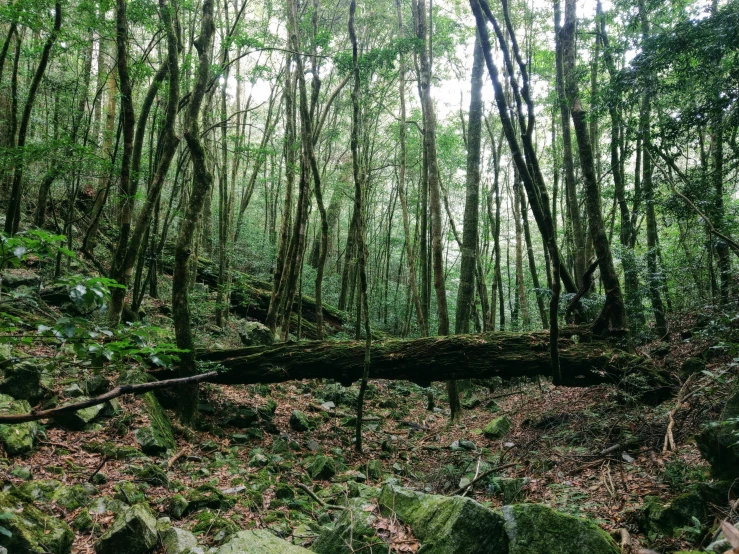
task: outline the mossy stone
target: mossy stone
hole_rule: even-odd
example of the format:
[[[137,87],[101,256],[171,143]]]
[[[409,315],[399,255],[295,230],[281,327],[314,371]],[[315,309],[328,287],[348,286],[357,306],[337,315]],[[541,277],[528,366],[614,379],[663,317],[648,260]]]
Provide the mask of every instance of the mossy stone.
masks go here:
[[[315,457],[313,461],[308,468],[308,472],[312,479],[328,480],[335,476],[337,471],[336,469],[336,465],[332,459],[324,455],[320,455]]]
[[[133,482],[124,481],[119,483],[115,486],[116,492],[113,498],[130,505],[141,503],[145,500],[145,495]]]
[[[491,486],[496,493],[498,492],[502,494],[504,504],[513,504],[522,500],[522,491],[527,481],[526,478],[512,478],[496,477],[489,480]]]
[[[321,534],[311,547],[313,551],[319,554],[352,554],[356,552],[372,552],[376,551],[387,552],[387,546],[377,535],[373,526],[378,516],[371,511],[372,505],[362,498],[355,498],[350,501],[346,510],[342,512],[333,527]]]
[[[501,416],[493,419],[487,424],[483,430],[483,435],[490,440],[495,440],[503,438],[511,429],[512,424],[509,418],[505,416]]]
[[[258,407],[257,411],[261,418],[266,420],[271,421],[276,411],[277,407],[277,403],[273,399],[269,399],[266,403]]]
[[[382,461],[375,459],[371,459],[367,464],[367,473],[369,478],[374,480],[378,480],[382,478],[383,470]]]
[[[185,513],[186,513],[189,506],[189,503],[185,497],[180,494],[175,494],[168,500],[167,505],[167,511],[173,518],[178,519],[182,518]]]
[[[695,524],[694,518],[699,521],[703,530],[707,530],[708,526],[713,522],[713,515],[711,509],[712,504],[720,505],[726,499],[729,488],[729,484],[720,482],[715,484],[702,484],[694,486],[691,490],[674,498],[669,502],[664,502],[661,498],[654,496],[647,496],[638,514],[640,526],[645,532],[653,532],[668,536],[675,537],[679,536],[684,528],[693,528]]]
[[[238,533],[226,543],[217,550],[217,554],[248,554],[255,553],[264,554],[310,554],[310,551],[298,546],[293,545],[286,541],[277,537],[267,530],[261,529],[260,530],[242,531]]]
[[[194,534],[187,530],[170,526],[160,530],[160,535],[165,554],[203,554],[203,549],[198,546],[197,540]]]
[[[214,543],[221,543],[227,540],[238,532],[239,528],[230,520],[210,511],[205,511],[198,514],[199,522],[193,526],[192,531],[195,535],[208,535]]]
[[[711,465],[711,474],[718,479],[733,480],[739,478],[739,442],[737,438],[739,431],[739,390],[730,397],[722,413],[720,422],[709,423],[696,438],[696,443],[702,455]],[[731,423],[724,423],[728,420],[734,421]]]
[[[620,554],[620,549],[610,535],[591,521],[558,512],[542,504],[518,504],[501,508],[505,522],[505,528],[509,543],[508,554]]]
[[[112,525],[98,540],[95,544],[95,553],[100,554],[147,554],[153,551],[158,542],[158,536],[156,520],[148,508],[142,504],[137,504],[120,513]]]
[[[259,418],[259,414],[254,410],[250,408],[241,408],[234,414],[229,417],[226,421],[226,425],[242,429],[249,428],[258,422]]]
[[[166,474],[162,468],[154,464],[148,464],[143,467],[134,471],[134,474],[139,481],[142,481],[154,486],[158,486],[167,487],[169,484],[169,479],[167,478]]]
[[[306,414],[299,410],[294,410],[291,415],[289,422],[290,426],[294,431],[299,432],[304,432],[310,430],[310,423]]]
[[[0,493],[0,512],[10,512],[14,514],[13,518],[2,521],[2,525],[11,533],[10,537],[0,533],[0,546],[5,547],[9,553],[43,554],[69,554],[74,540],[74,534],[66,523],[56,518],[45,515],[32,504],[5,493]]]
[[[234,499],[224,494],[212,485],[201,485],[194,489],[189,490],[185,495],[188,505],[186,512],[189,513],[207,508],[214,510],[219,510],[224,511],[230,509],[235,503]]]
[[[384,514],[394,514],[404,523],[411,527],[416,538],[422,542],[424,554],[445,554],[460,553],[471,554],[508,553],[508,539],[504,529],[504,519],[500,514],[486,508],[470,498],[457,496],[449,497],[419,493],[393,485],[385,485],[380,493],[379,502]]]
[[[79,532],[85,534],[93,532],[97,526],[87,510],[83,510],[72,520],[71,527]]]
[[[700,372],[706,369],[706,364],[704,360],[700,358],[694,357],[687,357],[683,362],[680,367],[679,372],[679,376],[681,380],[685,380],[692,375]]]
[[[279,483],[276,487],[275,493],[275,497],[279,499],[287,500],[291,500],[295,498],[295,492],[292,487],[291,487],[285,483]]]
[[[164,455],[167,451],[175,449],[176,445],[172,428],[171,423],[166,413],[152,392],[148,392],[141,396],[144,402],[145,411],[149,420],[149,426],[141,428],[136,430],[135,435],[137,441],[145,454],[153,456]]]
[[[30,404],[35,405],[42,399],[45,393],[42,383],[43,368],[30,361],[23,361],[14,363],[3,368],[0,372],[0,394],[8,395],[15,399],[28,401]]]
[[[15,456],[25,454],[33,450],[35,441],[38,433],[38,426],[36,422],[25,422],[18,424],[0,424],[0,440],[9,456]],[[0,413],[9,415],[14,414],[22,414],[31,412],[31,406],[27,400],[16,400],[12,397],[4,394],[0,394]]]
[[[94,421],[101,413],[104,409],[104,404],[97,404],[92,406],[74,411],[60,413],[54,416],[54,420],[59,424],[68,429],[73,430],[81,430]],[[74,404],[88,400],[88,397],[83,396],[74,399]]]

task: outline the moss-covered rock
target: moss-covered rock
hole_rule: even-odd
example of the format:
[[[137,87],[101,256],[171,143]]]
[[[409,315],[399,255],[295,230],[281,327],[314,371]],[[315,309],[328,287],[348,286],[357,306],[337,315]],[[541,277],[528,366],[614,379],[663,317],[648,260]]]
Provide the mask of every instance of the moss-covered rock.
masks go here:
[[[33,449],[36,437],[38,433],[38,426],[36,422],[27,422],[13,425],[4,424],[0,424],[0,440],[9,456],[14,456],[28,453]],[[4,394],[0,394],[0,414],[6,415],[28,413],[31,411],[31,406],[27,400],[16,400],[11,396]]]
[[[164,529],[160,530],[160,535],[165,554],[203,554],[203,549],[199,547],[195,536],[189,530],[168,526]]]
[[[456,553],[475,554],[504,553],[508,552],[508,539],[504,527],[504,519],[500,514],[488,509],[471,499],[459,496],[449,497],[419,493],[393,485],[386,485],[380,493],[379,502],[383,512],[394,515],[411,527],[415,536],[421,541],[423,554],[451,554]]]
[[[220,511],[215,513],[207,510],[197,514],[198,523],[193,526],[192,531],[195,535],[201,536],[207,536],[215,543],[220,544],[229,539],[239,531],[238,526],[232,521],[220,515]]]
[[[17,498],[27,502],[48,505],[55,502],[66,510],[74,510],[80,507],[89,505],[91,501],[91,496],[97,492],[95,487],[89,483],[70,485],[65,485],[55,480],[33,480],[12,488],[8,491]]]
[[[244,346],[268,346],[274,344],[275,336],[266,325],[256,321],[244,321],[239,331],[239,336],[241,341]]]
[[[609,535],[594,523],[584,519],[560,513],[541,504],[518,504],[501,508],[505,522],[505,530],[509,541],[508,554],[620,554],[620,549]]]
[[[513,504],[521,501],[523,496],[523,489],[527,481],[525,478],[515,478],[495,477],[489,480],[489,483],[494,492],[502,495],[504,505]]]
[[[679,372],[679,376],[681,380],[685,380],[692,375],[700,372],[706,369],[706,364],[704,360],[700,358],[694,357],[688,357],[682,362]]]
[[[100,554],[147,554],[153,551],[158,542],[156,519],[145,505],[137,504],[125,510],[117,516],[113,524],[98,540],[95,544],[95,553]]]
[[[382,462],[376,459],[372,459],[367,464],[367,474],[369,478],[374,480],[378,480],[382,478],[383,470]]]
[[[295,546],[284,540],[277,537],[268,531],[263,529],[258,530],[242,531],[238,533],[229,541],[218,549],[217,554],[307,554],[311,552],[301,547]]]
[[[171,423],[166,413],[152,392],[149,392],[141,396],[144,402],[145,411],[149,420],[149,426],[141,428],[136,430],[135,435],[136,439],[142,450],[146,455],[157,456],[162,455],[176,447],[176,444],[173,433]]]
[[[290,426],[294,431],[299,432],[304,432],[310,430],[310,423],[306,414],[299,410],[294,410],[291,415],[289,422]]]
[[[312,546],[312,550],[320,554],[352,554],[359,551],[364,552],[387,551],[387,545],[377,536],[373,524],[378,517],[372,512],[373,506],[361,498],[355,498],[350,501],[346,510],[342,512],[332,528],[322,533]]]
[[[308,468],[309,475],[314,479],[327,480],[332,478],[337,473],[335,462],[329,457],[322,455],[317,455]]]
[[[190,490],[184,495],[188,504],[185,513],[189,513],[208,508],[214,510],[219,510],[223,511],[229,509],[234,505],[235,501],[232,497],[225,495],[219,490],[213,486],[205,484]]]
[[[30,361],[14,362],[0,370],[0,394],[5,394],[19,400],[25,400],[34,405],[40,401],[46,392],[41,382],[42,378],[43,368],[36,364]]]
[[[10,494],[0,493],[0,512],[7,512],[12,513],[14,517],[2,521],[2,525],[10,532],[10,537],[0,533],[0,546],[6,548],[9,553],[40,554],[69,554],[74,540],[74,534],[66,523],[53,517],[47,516],[32,504]]]
[[[54,420],[59,424],[68,429],[75,430],[79,430],[83,429],[89,424],[93,422],[104,411],[104,404],[97,404],[92,406],[74,411],[59,413],[54,416]],[[69,403],[78,403],[88,400],[88,397],[83,396],[75,399]]]
[[[505,416],[501,416],[493,419],[487,424],[483,430],[483,435],[487,438],[493,440],[501,439],[510,431],[512,424],[509,418]]]
[[[649,496],[645,497],[643,506],[638,513],[639,526],[647,533],[654,533],[674,537],[683,535],[686,529],[696,529],[696,519],[702,530],[706,530],[713,521],[713,515],[711,509],[712,504],[720,505],[725,501],[729,486],[723,482],[715,484],[701,484],[667,502],[657,496]]]
[[[186,513],[189,506],[189,503],[185,497],[180,494],[176,494],[170,498],[167,503],[167,511],[173,518],[178,519],[182,518],[185,513]]]
[[[696,443],[703,457],[710,463],[713,476],[720,479],[733,480],[739,478],[739,390],[730,397],[722,413],[721,421],[712,423],[705,427],[701,433],[696,437]]]

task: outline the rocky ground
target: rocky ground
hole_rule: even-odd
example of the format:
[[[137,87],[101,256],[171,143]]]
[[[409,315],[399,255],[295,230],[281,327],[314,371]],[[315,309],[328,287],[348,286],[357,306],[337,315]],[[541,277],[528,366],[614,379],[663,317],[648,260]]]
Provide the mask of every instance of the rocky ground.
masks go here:
[[[676,322],[670,350],[654,343],[641,350],[675,373],[676,397],[658,406],[644,406],[617,387],[555,388],[549,382],[481,383],[464,385],[464,416],[450,425],[442,386],[433,388],[435,406],[428,406],[428,390],[405,382],[373,381],[367,395],[363,455],[355,453],[352,441],[357,390],[328,382],[297,382],[266,386],[201,386],[201,425],[188,430],[173,422],[174,392],[124,397],[56,419],[0,427],[5,457],[1,459],[0,544],[8,553],[173,553],[304,552],[304,547],[320,554],[385,552],[464,553],[613,553],[648,547],[660,552],[707,548],[716,538],[719,520],[735,517],[739,454],[730,426],[704,429],[707,422],[739,416],[739,394],[721,416],[737,375],[730,343],[715,340],[719,331],[732,337],[732,325],[689,319]],[[146,381],[143,363],[89,365],[80,363],[57,345],[35,342],[7,347],[0,386],[0,412],[21,414],[50,399],[60,405],[103,392],[116,384]],[[232,319],[229,333],[202,326],[201,343],[236,344],[242,323]]]

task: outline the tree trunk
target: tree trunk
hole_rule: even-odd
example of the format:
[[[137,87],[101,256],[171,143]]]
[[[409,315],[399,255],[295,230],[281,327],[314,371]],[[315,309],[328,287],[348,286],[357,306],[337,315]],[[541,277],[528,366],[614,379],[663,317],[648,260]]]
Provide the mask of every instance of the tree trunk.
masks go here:
[[[548,332],[524,333],[492,332],[483,334],[459,335],[403,340],[375,341],[372,346],[372,364],[369,375],[373,379],[409,380],[426,386],[432,382],[455,379],[499,377],[505,379],[551,375]],[[362,341],[314,341],[202,353],[198,359],[221,364],[224,369],[215,381],[224,384],[270,383],[304,379],[331,378],[347,385],[360,379],[364,372],[366,344]],[[574,342],[568,337],[558,340],[563,384],[567,386],[583,387],[601,384],[618,384],[624,377],[634,374],[643,375],[654,389],[649,393],[656,396],[665,393],[669,383],[666,374],[656,368],[650,360],[613,349],[602,343]],[[167,377],[171,374],[163,370],[160,377]]]
[[[54,26],[46,41],[36,70],[30,85],[18,132],[18,138],[15,146],[20,154],[20,160],[15,163],[10,199],[7,210],[4,230],[7,234],[14,235],[18,230],[20,221],[22,198],[22,185],[25,162],[25,155],[24,151],[28,128],[37,93],[48,64],[51,50],[59,34],[62,21],[62,14],[61,1],[57,0],[55,6]]]
[[[482,88],[484,69],[484,60],[478,35],[476,36],[471,77],[471,92],[467,138],[467,156],[466,195],[464,213],[459,291],[457,297],[455,328],[455,334],[464,334],[469,332],[470,315],[474,299],[476,266],[477,267],[479,207],[481,135],[483,106],[482,101]]]
[[[625,330],[628,324],[619,281],[605,229],[601,209],[601,201],[596,177],[587,119],[587,113],[580,100],[575,71],[575,45],[576,5],[575,0],[566,0],[565,23],[560,33],[560,39],[562,43],[564,68],[567,95],[579,150],[581,166],[585,187],[586,204],[590,234],[599,261],[601,276],[606,291],[606,301],[602,311],[594,325],[599,332],[607,332],[610,324],[615,328]]]
[[[204,0],[202,7],[202,15],[200,35],[195,44],[199,60],[195,83],[185,116],[185,128],[184,135],[193,163],[193,179],[192,192],[184,215],[181,221],[175,252],[175,266],[172,289],[172,307],[177,347],[185,351],[180,356],[179,373],[181,377],[189,377],[195,373],[194,343],[191,330],[191,323],[188,293],[189,275],[189,263],[192,252],[193,238],[200,219],[206,197],[211,189],[213,178],[206,165],[205,152],[200,140],[200,128],[199,123],[202,101],[206,91],[211,68],[211,53],[215,28],[213,20],[213,0]],[[183,423],[189,424],[197,417],[198,397],[198,385],[184,385],[181,390],[178,413]]]

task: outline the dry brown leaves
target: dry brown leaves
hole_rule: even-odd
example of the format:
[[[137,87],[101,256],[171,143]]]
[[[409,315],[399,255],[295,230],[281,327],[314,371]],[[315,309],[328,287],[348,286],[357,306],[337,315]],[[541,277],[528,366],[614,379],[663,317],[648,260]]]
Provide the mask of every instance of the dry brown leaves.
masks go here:
[[[409,553],[414,554],[420,549],[420,542],[413,536],[409,527],[404,525],[395,518],[387,518],[378,516],[372,524],[375,529],[378,536],[387,543],[391,551],[397,553]]]

